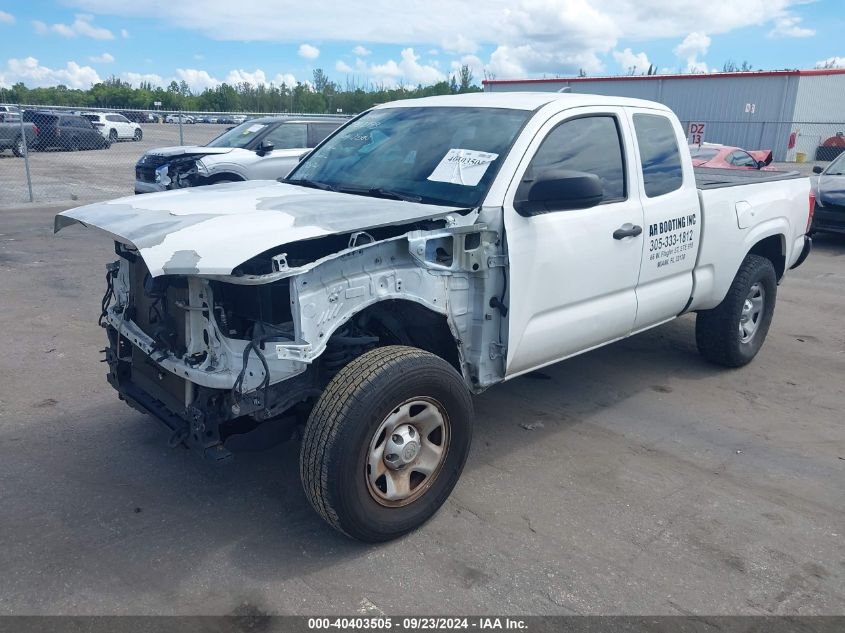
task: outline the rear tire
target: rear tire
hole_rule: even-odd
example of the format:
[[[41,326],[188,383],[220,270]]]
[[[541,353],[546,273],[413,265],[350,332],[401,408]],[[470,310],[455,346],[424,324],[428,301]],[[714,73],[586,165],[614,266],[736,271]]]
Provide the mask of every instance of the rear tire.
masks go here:
[[[433,354],[412,347],[390,346],[373,350],[352,361],[333,378],[314,407],[305,428],[300,458],[300,472],[306,495],[314,508],[332,527],[349,536],[367,542],[381,542],[397,538],[421,526],[442,506],[457,482],[467,457],[471,440],[473,411],[471,398],[462,378],[450,364]]]
[[[24,154],[24,142],[22,136],[18,136],[15,140],[12,149],[14,156],[18,157],[22,157]]]
[[[115,129],[111,129],[109,133],[109,143],[111,144],[117,142],[118,138],[118,135],[116,130]]]
[[[728,367],[740,367],[750,363],[763,345],[773,316],[777,290],[777,276],[771,260],[750,253],[744,260],[724,300],[716,308],[698,312],[696,323],[696,341],[699,352],[710,362]]]

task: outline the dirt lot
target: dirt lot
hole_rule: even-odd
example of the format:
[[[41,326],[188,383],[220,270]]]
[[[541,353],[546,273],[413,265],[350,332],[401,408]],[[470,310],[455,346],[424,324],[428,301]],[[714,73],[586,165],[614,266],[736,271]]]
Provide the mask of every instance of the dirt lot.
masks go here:
[[[100,351],[105,337],[95,323],[111,244],[77,227],[51,236],[53,210],[33,207],[0,213],[0,322],[4,351],[0,363],[0,614],[219,614],[244,611],[305,614],[341,612],[404,613],[845,614],[845,329],[845,238],[822,237],[810,259],[781,286],[772,331],[758,359],[743,370],[727,371],[704,364],[695,353],[692,316],[499,387],[477,398],[474,446],[463,477],[446,506],[422,529],[396,543],[366,547],[335,534],[312,512],[299,486],[296,443],[239,456],[229,466],[215,467],[166,445],[167,435],[154,421],[125,407],[106,384]]]
[[[158,147],[180,145],[179,126],[175,124],[142,124],[144,136],[141,142],[119,141],[106,150],[87,150],[78,152],[52,151],[30,153],[30,167],[33,184],[33,195],[36,203],[66,203],[70,206],[74,200],[85,202],[112,198],[134,194],[134,165],[147,150]],[[8,151],[0,152],[0,207],[16,206],[29,200],[24,161]],[[210,124],[182,125],[184,144],[205,144],[231,126]]]

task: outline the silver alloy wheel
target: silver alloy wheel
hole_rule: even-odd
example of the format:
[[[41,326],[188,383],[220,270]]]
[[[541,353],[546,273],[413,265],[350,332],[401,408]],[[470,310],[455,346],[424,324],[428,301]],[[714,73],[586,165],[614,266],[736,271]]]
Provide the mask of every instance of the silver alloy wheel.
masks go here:
[[[416,397],[405,401],[390,413],[377,428],[369,445],[365,475],[371,496],[380,504],[390,507],[398,507],[408,505],[424,494],[431,486],[439,474],[448,452],[450,435],[450,427],[448,415],[442,405],[434,399],[426,397]]]
[[[739,322],[739,332],[740,342],[747,343],[753,338],[758,329],[763,312],[765,303],[765,290],[763,286],[760,282],[756,282],[751,287],[743,305]]]

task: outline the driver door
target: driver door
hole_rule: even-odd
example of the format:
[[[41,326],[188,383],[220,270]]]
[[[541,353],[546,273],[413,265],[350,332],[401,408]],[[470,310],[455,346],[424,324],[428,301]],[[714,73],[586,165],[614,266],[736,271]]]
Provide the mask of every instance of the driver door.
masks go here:
[[[636,288],[642,256],[643,234],[621,236],[618,229],[635,234],[643,225],[643,213],[632,165],[635,161],[625,160],[633,144],[622,108],[582,113],[576,108],[553,117],[541,130],[529,148],[506,195],[504,208],[509,267],[509,325],[506,376],[511,377],[625,336],[632,332],[637,310]],[[589,208],[556,211],[526,217],[517,212],[513,203],[516,190],[526,173],[536,174],[550,168],[563,169],[596,174],[603,180],[604,201]]]

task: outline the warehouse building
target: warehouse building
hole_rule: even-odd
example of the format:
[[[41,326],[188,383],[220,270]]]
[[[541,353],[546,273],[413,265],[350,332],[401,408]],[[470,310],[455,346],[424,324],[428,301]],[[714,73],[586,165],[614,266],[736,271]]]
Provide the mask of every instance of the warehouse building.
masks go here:
[[[539,91],[585,93],[646,99],[662,103],[673,109],[689,133],[690,124],[704,124],[704,141],[738,146],[748,149],[772,149],[775,161],[829,160],[845,149],[845,69],[820,69],[723,73],[509,80],[484,80],[484,91]]]

